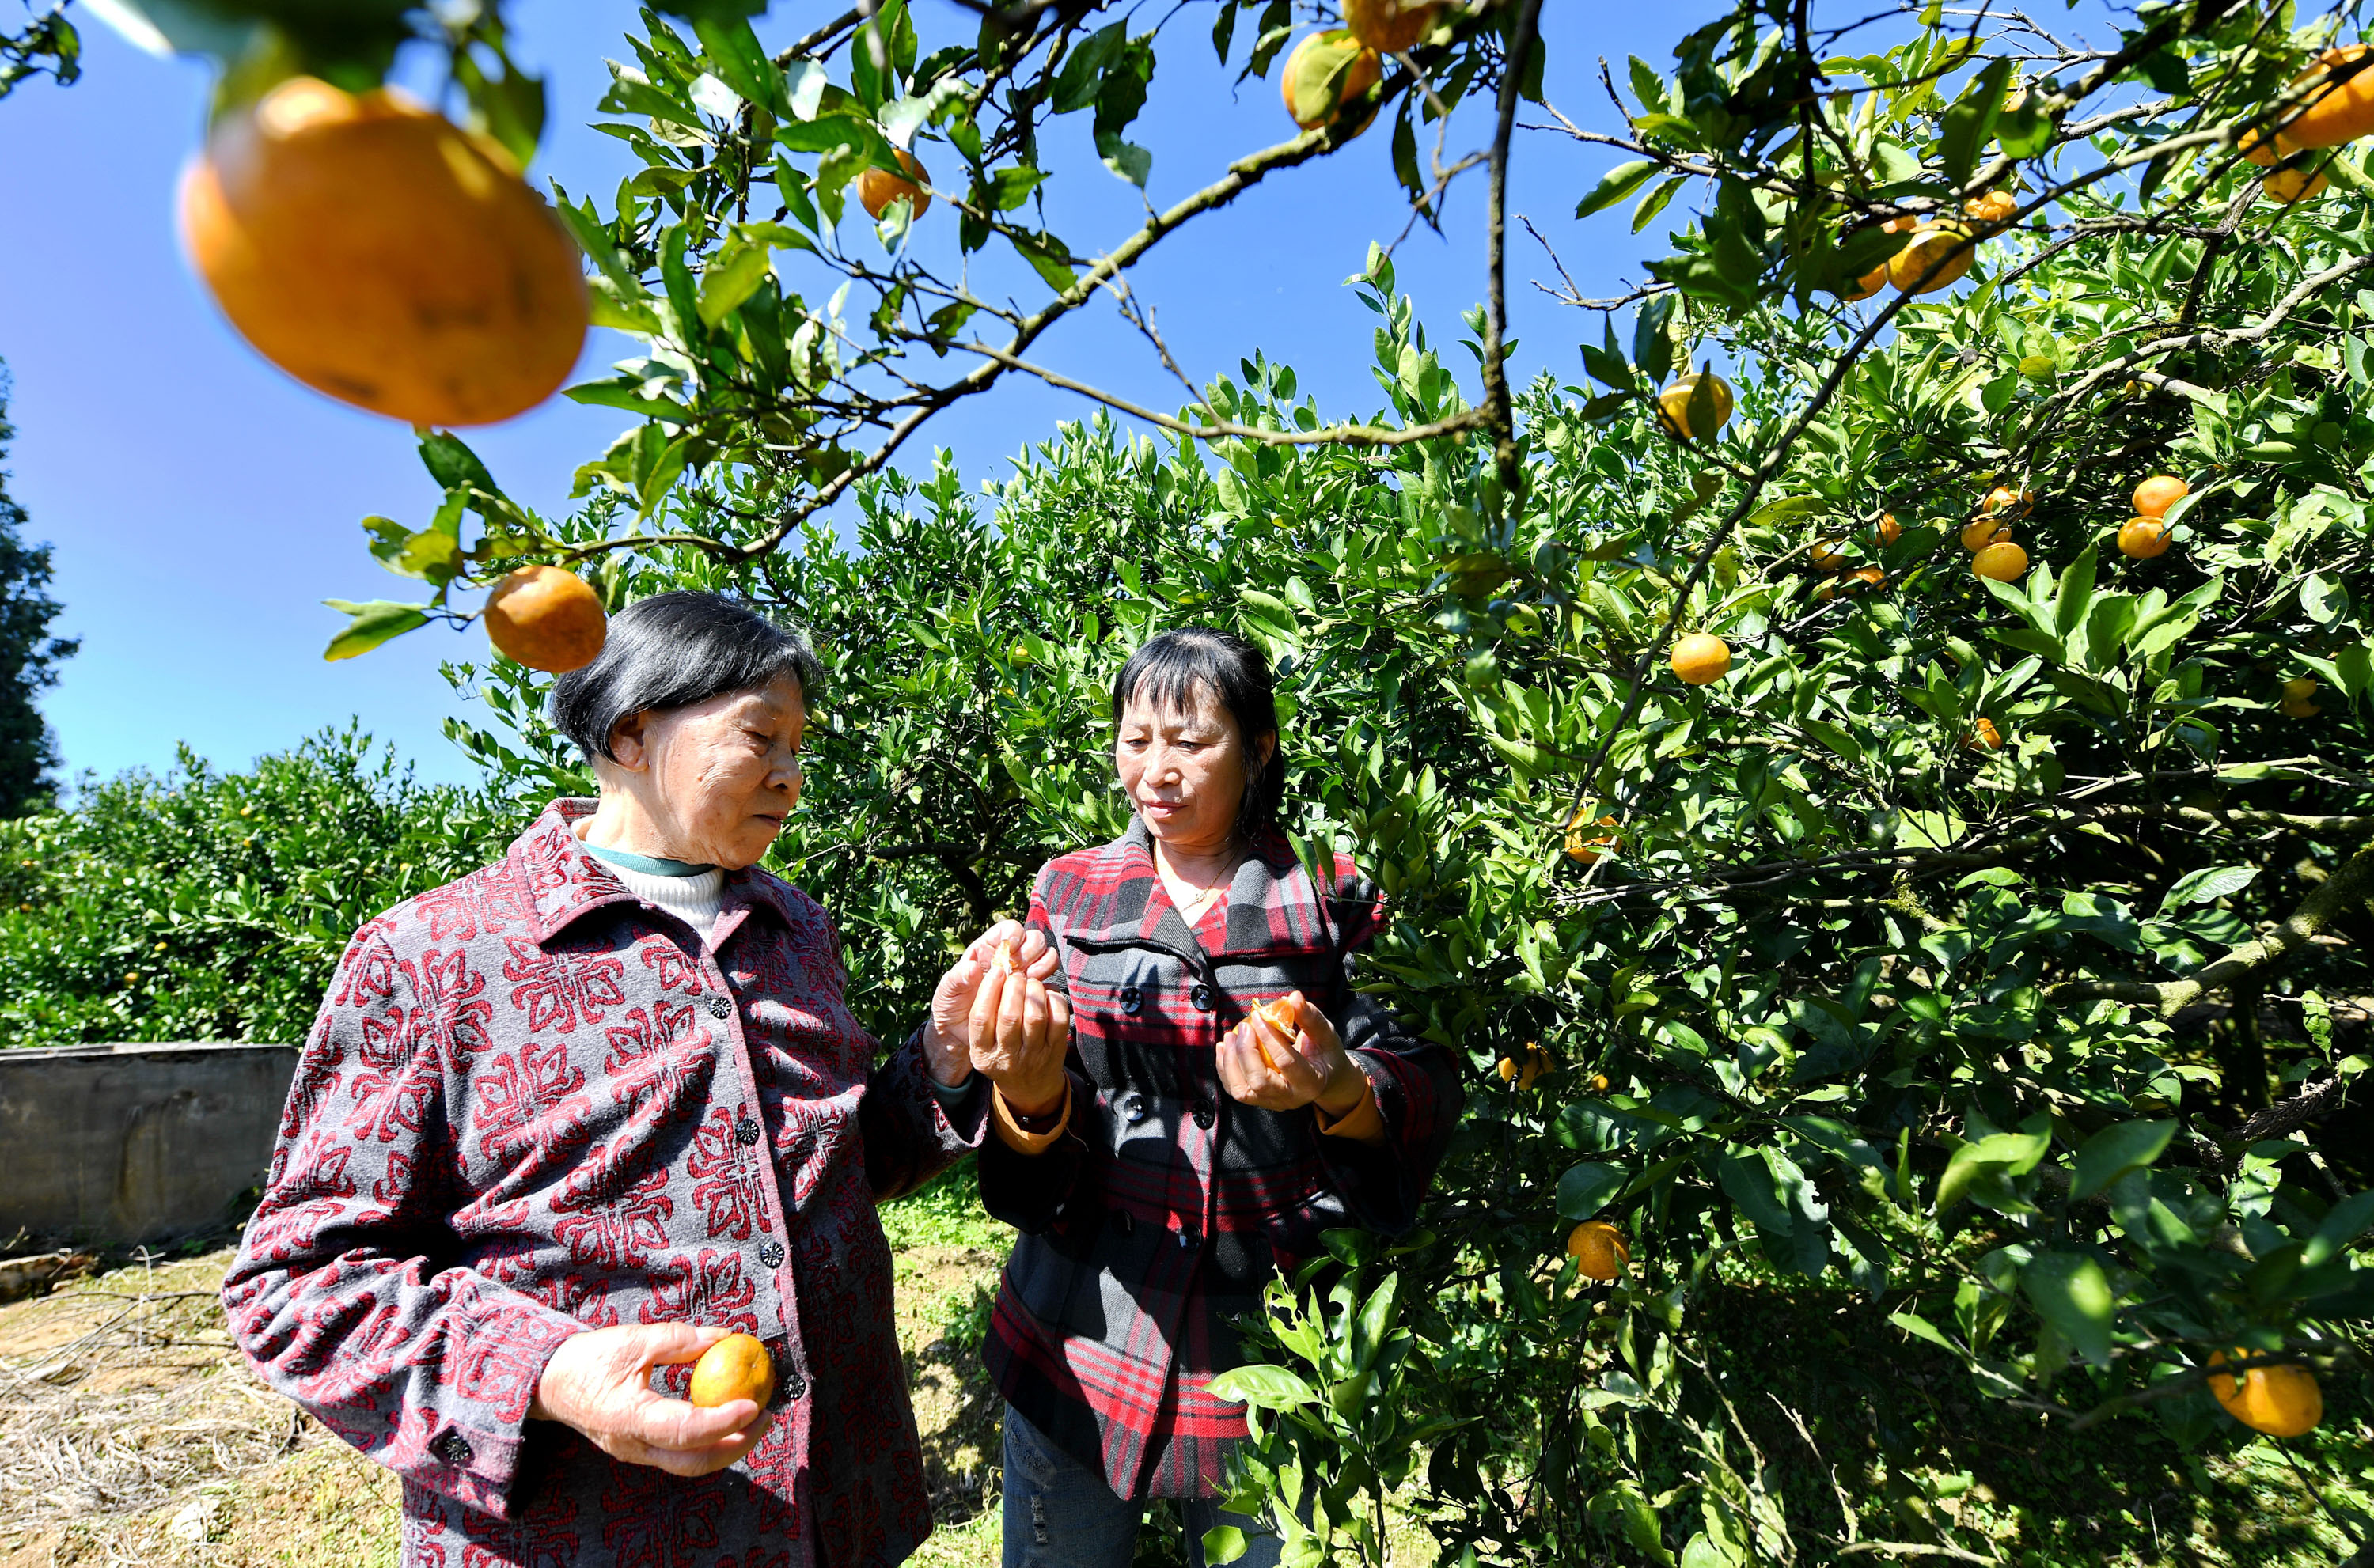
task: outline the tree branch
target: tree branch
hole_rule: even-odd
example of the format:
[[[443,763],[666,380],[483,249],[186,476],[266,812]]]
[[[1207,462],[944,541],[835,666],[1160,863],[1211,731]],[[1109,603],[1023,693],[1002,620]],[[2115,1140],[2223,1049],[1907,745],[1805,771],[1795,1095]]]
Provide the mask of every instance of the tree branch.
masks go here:
[[[1490,152],[1487,183],[1487,302],[1483,360],[1484,393],[1495,436],[1495,457],[1508,508],[1512,511],[1520,505],[1524,475],[1515,435],[1513,399],[1506,370],[1506,199],[1509,154],[1523,78],[1537,41],[1542,0],[1521,0],[1499,86],[1497,127]]]

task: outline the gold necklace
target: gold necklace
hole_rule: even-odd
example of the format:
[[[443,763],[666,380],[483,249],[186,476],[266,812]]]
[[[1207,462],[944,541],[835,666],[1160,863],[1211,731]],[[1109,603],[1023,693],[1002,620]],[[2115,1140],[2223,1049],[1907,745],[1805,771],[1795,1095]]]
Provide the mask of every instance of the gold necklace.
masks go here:
[[[1234,869],[1231,865],[1223,871],[1220,880],[1206,887],[1196,896],[1178,906],[1181,917],[1191,925],[1224,894]]]

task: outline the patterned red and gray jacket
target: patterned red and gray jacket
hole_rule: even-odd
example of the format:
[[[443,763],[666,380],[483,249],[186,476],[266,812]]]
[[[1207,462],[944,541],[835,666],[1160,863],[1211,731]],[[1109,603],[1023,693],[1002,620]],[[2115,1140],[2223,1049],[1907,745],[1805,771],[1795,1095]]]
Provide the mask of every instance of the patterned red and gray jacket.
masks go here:
[[[932,1526],[894,1319],[892,1268],[875,1204],[915,1186],[981,1141],[980,1094],[953,1125],[931,1092],[916,1039],[882,1060],[843,1002],[845,975],[834,930],[816,902],[762,870],[729,873],[711,940],[629,892],[571,834],[592,802],[558,801],[492,866],[396,907],[356,933],[306,1043],[260,1206],[222,1291],[236,1340],[264,1380],[404,1480],[403,1561],[425,1568],[617,1563],[675,1568],[846,1568],[901,1562]],[[543,1366],[565,1337],[588,1327],[663,1321],[721,1324],[760,1336],[777,1362],[776,1422],[760,1448],[731,1469],[696,1480],[613,1460],[567,1427],[525,1419]],[[681,1395],[685,1367],[655,1381]]]
[[[1212,1496],[1220,1489],[1228,1445],[1246,1434],[1242,1407],[1205,1392],[1213,1375],[1242,1363],[1232,1318],[1255,1312],[1266,1281],[1320,1250],[1322,1231],[1354,1225],[1393,1235],[1411,1228],[1462,1099],[1451,1052],[1413,1038],[1376,1000],[1351,989],[1351,961],[1378,920],[1377,891],[1340,855],[1324,898],[1281,836],[1268,834],[1233,876],[1226,898],[1192,930],[1163,889],[1142,822],[1113,844],[1052,860],[1038,876],[1028,918],[1063,954],[1061,977],[1074,1005],[1071,1108],[1064,1135],[1042,1152],[1026,1154],[991,1137],[978,1164],[984,1207],[1022,1232],[1003,1279],[985,1352],[992,1378],[1015,1409],[1124,1496]],[[1320,1133],[1312,1108],[1277,1114],[1232,1102],[1216,1078],[1216,1042],[1255,1005],[1299,989],[1326,1014],[1369,1080],[1385,1135],[1373,1142]]]

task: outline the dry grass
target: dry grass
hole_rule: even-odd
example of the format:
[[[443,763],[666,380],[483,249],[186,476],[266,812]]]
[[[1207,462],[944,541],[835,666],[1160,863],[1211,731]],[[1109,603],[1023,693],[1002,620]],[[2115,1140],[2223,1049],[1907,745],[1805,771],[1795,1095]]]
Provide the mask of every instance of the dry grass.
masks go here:
[[[152,1568],[185,1564],[214,1568],[383,1568],[397,1561],[398,1483],[252,1378],[232,1348],[214,1293],[231,1256],[223,1250],[164,1266],[123,1268],[0,1310],[0,1568]],[[936,1568],[968,1568],[997,1558],[996,1402],[980,1369],[977,1340],[946,1331],[978,1285],[993,1279],[1001,1255],[967,1235],[959,1245],[909,1242],[898,1255],[899,1323],[925,1449],[927,1484],[941,1528],[913,1561]]]

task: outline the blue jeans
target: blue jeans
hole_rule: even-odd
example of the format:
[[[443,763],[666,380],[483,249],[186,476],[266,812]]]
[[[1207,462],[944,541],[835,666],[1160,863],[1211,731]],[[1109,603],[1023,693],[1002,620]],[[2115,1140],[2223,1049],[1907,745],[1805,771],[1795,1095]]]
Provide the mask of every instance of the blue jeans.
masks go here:
[[[1009,1405],[1004,1425],[1003,1568],[1129,1568],[1146,1503],[1116,1496],[1102,1475],[1062,1450]],[[1215,1499],[1181,1499],[1177,1503],[1185,1525],[1189,1560],[1194,1568],[1206,1568],[1201,1542],[1205,1530],[1230,1524],[1245,1533],[1249,1548],[1231,1568],[1277,1568],[1282,1539],[1265,1525],[1249,1516],[1223,1510]]]

